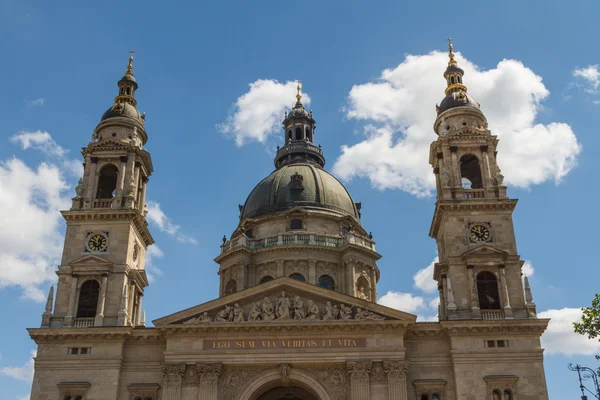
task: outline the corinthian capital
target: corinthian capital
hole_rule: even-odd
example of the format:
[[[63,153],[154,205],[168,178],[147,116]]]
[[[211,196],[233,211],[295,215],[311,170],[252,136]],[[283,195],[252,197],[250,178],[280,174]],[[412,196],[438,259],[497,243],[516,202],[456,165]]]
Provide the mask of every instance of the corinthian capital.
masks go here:
[[[185,371],[185,364],[166,364],[164,368],[164,381],[166,385],[180,385]]]
[[[347,362],[347,367],[348,373],[352,382],[359,383],[369,383],[369,375],[371,371],[372,367],[372,361],[358,361],[356,362]]]
[[[222,364],[218,363],[214,363],[212,364],[196,364],[196,368],[198,375],[200,379],[200,385],[213,385],[217,384],[222,368]]]
[[[407,371],[408,371],[408,361],[402,360],[396,360],[392,361],[384,361],[383,365],[385,373],[387,374],[389,380],[395,380],[404,379]]]

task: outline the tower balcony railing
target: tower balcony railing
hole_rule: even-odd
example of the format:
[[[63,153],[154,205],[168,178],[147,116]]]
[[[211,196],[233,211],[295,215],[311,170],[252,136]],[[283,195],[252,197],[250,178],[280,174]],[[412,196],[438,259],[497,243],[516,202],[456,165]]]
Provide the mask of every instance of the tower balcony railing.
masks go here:
[[[113,200],[115,199],[110,198],[108,199],[93,199],[92,202],[92,208],[113,208]]]
[[[505,314],[503,310],[481,310],[481,318],[485,320],[500,320],[505,319]]]
[[[467,199],[480,199],[485,198],[485,189],[464,189],[464,198]]]
[[[95,318],[94,317],[88,318],[84,318],[80,317],[78,318],[74,318],[73,321],[73,325],[71,325],[75,328],[82,328],[93,327],[95,322]]]
[[[304,245],[321,246],[335,248],[340,248],[348,244],[360,246],[375,251],[375,242],[368,238],[350,233],[343,236],[339,236],[321,235],[309,233],[290,233],[256,239],[247,237],[243,235],[225,242],[221,247],[221,254],[234,249],[242,247],[254,250],[277,246]]]

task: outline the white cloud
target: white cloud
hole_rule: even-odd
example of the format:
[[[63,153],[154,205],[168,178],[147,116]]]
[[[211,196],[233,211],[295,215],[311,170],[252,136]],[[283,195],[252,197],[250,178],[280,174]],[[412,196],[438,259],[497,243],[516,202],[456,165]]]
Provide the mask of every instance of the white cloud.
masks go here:
[[[28,107],[43,106],[45,102],[45,99],[43,98],[38,98],[34,100],[25,101],[25,105]]]
[[[297,83],[293,81],[282,83],[272,79],[260,79],[249,84],[250,90],[237,99],[225,122],[216,126],[223,134],[233,137],[237,145],[241,146],[248,142],[256,141],[264,143],[271,134],[282,131],[281,123],[284,117],[284,111],[292,107],[295,102],[296,89]],[[303,93],[302,102],[307,107],[310,103],[310,98],[307,93]]]
[[[155,265],[156,258],[162,258],[164,255],[163,251],[156,245],[154,244],[147,249],[146,254],[145,265],[145,269],[148,275],[148,279],[150,283],[155,282],[155,276],[162,276],[164,272]]]
[[[593,94],[597,94],[600,83],[600,74],[599,65],[597,64],[595,65],[590,65],[584,68],[576,68],[572,73],[575,78],[580,78],[584,81],[586,85],[583,91]]]
[[[10,138],[11,142],[20,144],[23,149],[27,149],[32,148],[43,152],[51,156],[62,157],[68,152],[60,146],[54,141],[49,133],[45,131],[38,131],[40,130],[33,132],[22,131]]]
[[[600,342],[596,339],[590,339],[583,335],[580,335],[574,332],[573,322],[581,322],[582,310],[577,308],[564,308],[559,310],[553,309],[548,310],[538,313],[538,318],[551,318],[548,328],[542,337],[542,345],[545,349],[546,354],[563,354],[568,356],[577,355],[594,355],[600,353]]]
[[[58,210],[69,208],[69,199],[65,196],[68,188],[58,167],[52,164],[42,163],[34,171],[18,158],[13,158],[0,163],[0,220],[2,224],[0,231],[0,287],[17,286],[22,288],[24,296],[41,302],[45,300],[45,289],[41,290],[39,286],[55,279],[54,270],[59,263],[63,240],[61,230],[62,218]]]
[[[522,273],[527,276],[530,277],[534,274],[534,268],[531,262],[532,261],[526,260],[522,267]]]
[[[395,68],[384,70],[377,81],[353,86],[349,94],[346,114],[348,118],[365,121],[365,139],[357,144],[342,147],[342,153],[333,167],[334,173],[346,180],[356,177],[368,177],[373,187],[380,189],[400,189],[418,196],[429,196],[434,188],[434,175],[428,167],[429,144],[437,137],[432,128],[436,116],[434,105],[443,99],[445,82],[442,75],[447,63],[447,54],[439,52],[433,52],[426,55],[409,56]],[[470,92],[481,104],[481,109],[488,119],[490,128],[500,139],[498,159],[507,184],[520,187],[527,187],[550,180],[559,183],[573,167],[581,148],[570,126],[563,123],[536,124],[535,120],[542,107],[541,103],[549,94],[540,77],[517,60],[502,60],[495,68],[484,71],[458,54],[459,65],[465,70],[465,82]]]
[[[31,395],[29,394],[21,396],[20,396],[15,400],[29,400],[31,399]]]
[[[150,222],[159,228],[159,230],[175,237],[178,242],[197,245],[198,244],[197,240],[180,232],[181,227],[173,222],[162,210],[159,203],[149,200],[147,204],[148,213],[147,218]]]
[[[16,380],[28,382],[32,382],[34,373],[34,361],[33,359],[36,355],[36,351],[32,349],[31,354],[31,358],[23,365],[19,367],[4,367],[0,368],[0,375],[4,375]]]
[[[426,308],[425,301],[422,296],[415,296],[409,293],[406,293],[389,291],[378,300],[379,304],[406,312],[411,313],[422,310]]]
[[[433,276],[435,263],[439,262],[439,258],[436,256],[430,264],[425,268],[421,269],[415,273],[413,277],[414,283],[414,287],[426,293],[432,293],[437,291],[438,283],[434,280]]]
[[[437,312],[440,301],[438,296],[430,301],[428,305],[430,309],[431,309]]]

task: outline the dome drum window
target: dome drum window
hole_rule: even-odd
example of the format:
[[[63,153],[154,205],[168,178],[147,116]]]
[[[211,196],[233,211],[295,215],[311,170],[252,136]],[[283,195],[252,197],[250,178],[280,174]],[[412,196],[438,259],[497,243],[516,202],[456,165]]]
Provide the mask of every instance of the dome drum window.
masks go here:
[[[305,278],[302,274],[298,273],[294,273],[289,276],[290,278],[298,281],[305,282]]]
[[[330,290],[335,290],[334,281],[330,276],[326,275],[321,275],[318,279],[317,285],[322,288]]]
[[[303,228],[303,221],[300,219],[292,219],[290,222],[290,229],[293,230],[302,230]]]

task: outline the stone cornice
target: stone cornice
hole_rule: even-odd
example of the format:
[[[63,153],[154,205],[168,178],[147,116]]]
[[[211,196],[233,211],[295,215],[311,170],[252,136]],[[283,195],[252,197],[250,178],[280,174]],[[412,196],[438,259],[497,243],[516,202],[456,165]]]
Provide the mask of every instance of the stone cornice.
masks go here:
[[[269,334],[274,334],[280,337],[298,337],[320,335],[358,334],[381,333],[391,333],[399,335],[403,335],[406,330],[412,323],[411,321],[393,320],[369,321],[339,321],[316,321],[312,323],[305,321],[268,322],[220,323],[201,324],[191,325],[176,324],[163,326],[158,328],[166,337],[181,336],[222,337],[232,334],[237,337],[245,337]]]
[[[131,221],[144,241],[146,247],[153,244],[154,240],[148,228],[148,224],[144,216],[136,209],[91,209],[89,210],[79,210],[75,211],[71,210],[63,210],[61,213],[67,222],[90,221],[98,221],[102,222],[113,221]]]
[[[441,321],[440,324],[443,329],[447,331],[448,336],[485,336],[503,334],[510,335],[541,336],[546,329],[550,320],[548,319],[504,319],[502,320],[470,320],[448,321]]]
[[[418,322],[410,327],[405,336],[405,340],[438,340],[447,338],[447,333],[438,322]]]
[[[465,212],[482,211],[486,212],[495,211],[508,211],[513,212],[518,200],[516,199],[505,199],[501,200],[497,199],[489,200],[482,199],[478,200],[472,199],[460,199],[462,200],[436,202],[435,211],[433,216],[429,234],[429,237],[436,238],[440,228],[444,213],[447,212]]]
[[[136,155],[141,161],[148,176],[150,176],[153,172],[153,166],[150,154],[145,150],[141,148],[112,138],[108,138],[99,142],[94,143],[85,148],[83,148],[81,153],[84,157],[89,154],[96,154],[104,152],[108,153],[117,151],[121,153],[124,151],[128,153],[135,153]]]
[[[38,344],[50,341],[60,341],[60,340],[72,342],[81,340],[92,341],[112,341],[116,342],[123,341],[132,333],[133,327],[108,327],[86,328],[28,328],[29,336]]]

